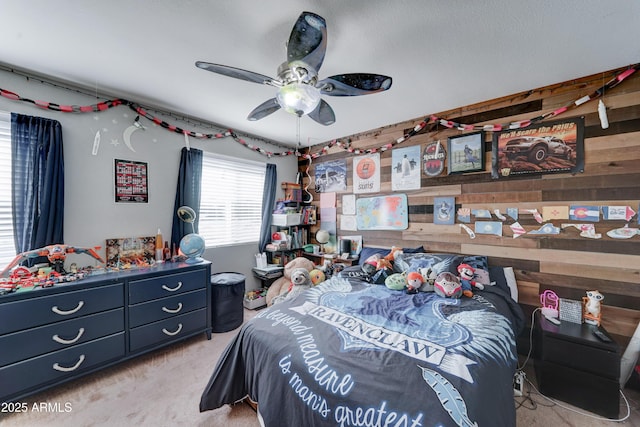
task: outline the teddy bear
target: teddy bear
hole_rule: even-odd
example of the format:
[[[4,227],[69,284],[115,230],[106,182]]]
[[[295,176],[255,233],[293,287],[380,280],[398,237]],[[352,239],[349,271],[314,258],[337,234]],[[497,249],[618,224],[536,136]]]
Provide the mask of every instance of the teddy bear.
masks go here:
[[[270,306],[273,298],[279,294],[288,292],[291,281],[291,275],[294,269],[299,268],[303,268],[310,272],[312,270],[316,268],[315,264],[310,260],[304,257],[296,257],[285,265],[283,273],[283,276],[277,279],[269,286],[266,297],[267,306]]]
[[[291,284],[288,288],[287,291],[276,296],[271,300],[271,304],[274,305],[293,298],[313,286],[310,275],[308,270],[299,266],[293,270],[291,274]]]

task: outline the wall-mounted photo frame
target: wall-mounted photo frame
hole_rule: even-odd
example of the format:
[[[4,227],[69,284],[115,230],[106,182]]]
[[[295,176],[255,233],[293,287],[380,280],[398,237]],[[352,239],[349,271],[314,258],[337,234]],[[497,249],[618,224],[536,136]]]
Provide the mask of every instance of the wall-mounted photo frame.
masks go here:
[[[584,172],[584,117],[578,117],[559,121],[545,123],[521,129],[494,132],[492,144],[492,177],[495,179],[518,175],[531,174],[570,173]]]
[[[485,170],[485,131],[480,131],[467,134],[449,137],[447,142],[448,146],[448,174],[464,173],[481,171]]]

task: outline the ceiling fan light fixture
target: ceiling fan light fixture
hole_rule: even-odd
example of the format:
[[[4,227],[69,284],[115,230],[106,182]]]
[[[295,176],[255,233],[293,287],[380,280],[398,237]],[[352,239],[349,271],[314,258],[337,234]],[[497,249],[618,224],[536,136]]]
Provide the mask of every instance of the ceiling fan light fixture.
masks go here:
[[[320,90],[313,86],[308,84],[294,82],[284,86],[279,89],[276,95],[277,102],[285,111],[298,116],[306,115],[314,111],[320,102],[321,98]]]

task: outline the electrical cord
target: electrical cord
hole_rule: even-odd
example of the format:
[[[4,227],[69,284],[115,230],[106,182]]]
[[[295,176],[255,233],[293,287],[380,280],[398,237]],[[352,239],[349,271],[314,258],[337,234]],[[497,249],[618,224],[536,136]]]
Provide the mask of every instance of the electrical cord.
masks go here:
[[[533,332],[536,312],[542,309],[537,307],[532,313],[531,318],[531,325],[529,337],[529,351],[521,367],[518,368],[517,371],[525,381],[529,388],[523,395],[514,397],[516,401],[516,409],[523,408],[532,410],[536,410],[538,406],[550,407],[557,406],[583,416],[598,420],[612,422],[622,422],[628,419],[631,413],[631,407],[621,388],[619,391],[624,401],[627,411],[626,415],[622,418],[616,419],[601,417],[567,406],[556,400],[546,396],[538,390],[532,382],[528,379],[524,370],[531,356],[533,345]],[[534,392],[553,404],[550,405],[544,405],[540,402],[533,399],[531,389],[536,390]],[[530,403],[531,407],[524,406],[526,402]],[[518,397],[522,398],[522,401],[517,401]]]

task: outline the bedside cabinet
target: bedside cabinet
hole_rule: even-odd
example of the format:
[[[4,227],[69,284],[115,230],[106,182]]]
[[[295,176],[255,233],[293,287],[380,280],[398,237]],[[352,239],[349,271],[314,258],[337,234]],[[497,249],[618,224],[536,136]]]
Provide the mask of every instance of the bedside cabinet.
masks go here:
[[[619,418],[619,404],[620,348],[614,341],[606,343],[598,339],[592,333],[596,326],[562,321],[560,325],[555,325],[537,313],[534,346],[536,356],[535,361],[535,371],[539,391],[546,396],[560,400],[608,418]],[[599,328],[608,336],[605,330],[601,327]]]

